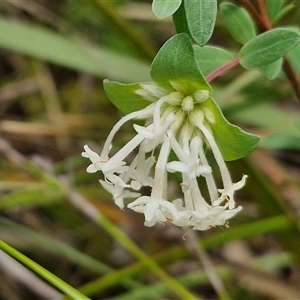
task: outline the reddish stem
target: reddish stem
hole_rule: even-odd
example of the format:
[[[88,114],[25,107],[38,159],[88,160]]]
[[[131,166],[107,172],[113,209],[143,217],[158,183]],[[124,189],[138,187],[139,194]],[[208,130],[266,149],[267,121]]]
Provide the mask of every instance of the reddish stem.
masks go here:
[[[267,28],[264,23],[264,21],[261,16],[260,16],[251,2],[247,0],[240,0],[241,4],[248,10],[253,17],[260,31],[263,32],[267,30]]]
[[[239,0],[239,1],[250,13],[253,17],[261,33],[269,30],[272,29],[272,26],[267,13],[266,5],[264,0],[257,0],[257,2],[259,9],[259,14],[253,5],[249,0]],[[299,81],[291,65],[288,60],[285,57],[283,65],[283,69],[293,89],[298,100],[300,101],[300,86]]]
[[[267,30],[270,30],[272,26],[270,22],[267,10],[265,5],[265,1],[263,0],[257,0],[260,12],[261,17],[264,24]]]
[[[288,59],[284,58],[283,62],[283,66],[285,73],[286,74],[289,81],[293,88],[297,98],[300,102],[300,87],[298,78],[293,69]]]
[[[209,82],[210,82],[214,79],[222,74],[226,71],[238,65],[239,63],[239,59],[238,57],[236,58],[222,66],[218,68],[206,76],[206,80]]]

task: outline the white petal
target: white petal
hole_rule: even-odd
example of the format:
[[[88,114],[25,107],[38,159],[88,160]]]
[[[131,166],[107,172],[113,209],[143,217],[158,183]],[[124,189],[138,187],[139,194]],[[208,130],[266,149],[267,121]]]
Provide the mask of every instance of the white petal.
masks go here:
[[[242,179],[238,182],[233,184],[233,188],[234,190],[238,190],[240,189],[245,185],[247,177],[248,177],[247,175],[243,175]]]
[[[169,172],[173,173],[175,172],[179,172],[184,173],[189,172],[190,169],[189,168],[185,163],[176,161],[172,161],[174,162],[167,163],[166,167],[168,171]]]
[[[174,218],[178,218],[178,212],[175,206],[170,202],[166,200],[164,200],[160,202],[160,206],[166,209],[173,217]]]
[[[95,167],[94,164],[90,164],[87,168],[86,171],[89,173],[94,173],[98,171]]]
[[[227,220],[231,218],[236,214],[242,210],[242,206],[238,206],[238,207],[234,209],[230,209],[226,210],[222,213],[222,219],[223,217],[226,221]]]
[[[201,175],[205,177],[206,176],[211,174],[212,172],[212,170],[210,166],[208,165],[199,165],[196,170],[196,171],[197,176],[200,176]]]
[[[142,196],[140,197],[134,201],[128,204],[127,207],[134,210],[136,208],[134,207],[139,207],[144,206],[151,201],[151,198],[148,196]]]
[[[114,185],[102,180],[99,180],[103,188],[107,190],[108,192],[112,194],[116,205],[120,208],[123,209],[124,207],[124,203],[123,198],[124,198],[122,194],[124,189],[122,187]]]
[[[138,180],[132,180],[130,184],[131,186],[134,190],[138,190],[142,187],[142,183]]]
[[[127,190],[123,190],[125,191],[121,194],[123,194],[123,198],[135,198],[140,197],[141,194],[140,193],[132,192]]]
[[[84,145],[85,152],[82,152],[82,156],[85,157],[91,158],[90,159],[93,163],[98,162],[100,161],[100,157],[97,153],[93,151],[86,145]]]
[[[156,212],[159,208],[159,202],[154,200],[152,200],[146,204],[144,212],[145,216],[145,220],[148,221],[152,220],[154,217]]]
[[[123,180],[123,179],[116,175],[114,175],[113,178],[113,183],[116,185],[120,186],[124,188],[126,187],[130,187],[130,185],[126,184]]]
[[[144,138],[151,139],[155,136],[154,135],[153,131],[151,131],[151,129],[146,127],[135,124],[133,126],[136,132],[142,135]]]

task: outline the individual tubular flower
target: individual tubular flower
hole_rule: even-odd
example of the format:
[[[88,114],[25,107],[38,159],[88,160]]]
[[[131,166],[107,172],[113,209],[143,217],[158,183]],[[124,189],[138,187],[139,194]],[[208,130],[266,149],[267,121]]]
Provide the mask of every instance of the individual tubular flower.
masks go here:
[[[231,160],[245,156],[255,148],[259,138],[247,133],[226,121],[217,105],[211,97],[211,89],[198,68],[189,38],[183,34],[174,37],[165,44],[156,57],[151,67],[151,77],[156,82],[126,85],[108,81],[104,81],[104,87],[109,98],[120,108],[129,113],[114,126],[109,134],[99,155],[86,146],[82,156],[90,158],[92,163],[87,167],[87,172],[101,171],[105,177],[100,182],[104,188],[112,194],[115,202],[121,208],[125,207],[124,198],[134,199],[126,207],[145,215],[145,225],[148,226],[169,221],[178,226],[198,230],[203,230],[227,224],[228,220],[241,210],[241,206],[235,207],[234,192],[245,185],[246,175],[237,183],[233,183],[224,159]],[[135,120],[144,120],[144,125],[133,124],[136,135],[115,153],[111,154],[114,136],[124,123]],[[170,173],[177,173],[181,179],[177,185],[182,196],[171,202],[168,182],[170,181]],[[217,168],[213,169],[205,154],[204,147],[212,152]],[[174,47],[182,49],[185,54],[184,58],[174,55]],[[214,173],[221,174],[221,187],[216,184]],[[151,191],[143,195],[144,187],[150,187]],[[128,112],[129,104],[136,107]],[[136,152],[136,156],[131,160],[130,159]]]

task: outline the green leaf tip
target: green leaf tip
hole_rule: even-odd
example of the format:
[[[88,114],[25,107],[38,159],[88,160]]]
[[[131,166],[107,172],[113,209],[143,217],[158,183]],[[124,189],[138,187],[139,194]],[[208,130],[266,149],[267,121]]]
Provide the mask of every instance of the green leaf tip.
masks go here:
[[[164,18],[170,16],[175,13],[181,4],[182,0],[171,0],[173,1],[167,0],[153,0],[152,5],[152,10],[156,17],[160,18]]]
[[[212,35],[214,29],[217,13],[217,0],[184,0],[184,4],[186,15],[186,19],[189,30],[192,37],[199,45],[204,46],[208,42]]]
[[[153,81],[164,84],[168,84],[172,80],[178,81],[183,83],[187,82],[189,84],[193,85],[198,89],[205,89],[211,91],[211,88],[205,79],[197,65],[194,50],[188,35],[184,33],[180,33],[169,39],[161,48],[155,58],[151,66],[150,74]]]
[[[211,127],[214,137],[219,148],[225,161],[231,161],[239,159],[245,157],[257,148],[260,138],[259,136],[252,134],[246,132],[237,126],[230,123],[227,120],[223,115],[219,107],[213,99],[214,98],[209,98],[206,103],[213,113],[216,121]]]

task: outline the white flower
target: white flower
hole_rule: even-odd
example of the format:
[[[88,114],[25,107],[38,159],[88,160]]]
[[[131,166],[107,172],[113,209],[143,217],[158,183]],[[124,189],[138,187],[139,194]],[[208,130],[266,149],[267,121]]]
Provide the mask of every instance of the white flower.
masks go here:
[[[89,165],[86,170],[87,170],[88,173],[94,173],[101,169],[102,164],[100,158],[100,157],[97,153],[93,151],[86,145],[85,144],[84,149],[86,151],[82,152],[82,156],[90,159],[92,163],[92,164]]]
[[[179,212],[179,218],[174,220],[173,223],[178,226],[185,228],[190,228],[196,230],[205,230],[209,229],[213,227],[226,225],[227,221],[240,211],[241,211],[242,207],[240,206],[234,209],[227,209],[228,205],[222,206],[218,206],[214,207],[207,204],[206,210],[200,210],[194,211],[190,210],[186,210],[183,204],[181,199],[177,199],[172,202],[176,208]]]
[[[167,100],[163,97],[157,101],[154,106],[153,113],[153,123],[146,127],[141,126],[134,124],[134,129],[141,135],[145,138],[142,144],[143,149],[147,152],[153,151],[157,146],[163,142],[166,133],[171,124],[175,121],[176,118],[174,114],[170,113],[163,120],[160,115],[161,109],[161,105]]]
[[[221,196],[215,201],[213,203],[214,206],[218,205],[224,201],[225,199],[229,204],[229,208],[233,208],[234,204],[233,197],[235,191],[241,189],[245,184],[246,180],[248,176],[247,175],[243,175],[242,179],[238,182],[233,184],[227,185],[227,187],[222,189],[218,189],[218,190],[221,194]]]
[[[145,160],[145,152],[140,149],[138,156],[138,159],[136,168],[131,172],[131,176],[130,176],[132,180],[130,184],[131,186],[134,190],[138,190],[143,186],[147,186],[152,187],[153,185],[153,179],[150,175],[151,169],[155,163],[155,159],[151,156]]]
[[[125,191],[124,186],[116,184],[112,184],[102,180],[100,180],[101,185],[109,192],[111,193],[116,204],[116,205],[122,209],[124,208],[124,198],[135,198],[140,196],[140,193],[130,192],[132,191],[126,190]]]
[[[144,213],[145,217],[145,226],[152,226],[156,223],[163,223],[167,220],[172,220],[178,218],[178,213],[174,205],[170,202],[163,199],[153,199],[149,196],[142,196],[133,202],[129,204],[128,203],[128,207],[139,213]]]
[[[190,151],[186,154],[174,138],[173,141],[173,150],[182,161],[174,161],[167,164],[167,170],[172,173],[177,172],[181,172],[186,180],[181,184],[184,186],[189,187],[192,182],[199,176],[206,176],[212,173],[211,167],[206,163],[202,162],[199,156],[199,148],[203,146],[199,137],[194,137],[190,144]]]
[[[127,167],[123,167],[126,163],[122,161],[115,163],[116,162],[105,161],[101,161],[101,159],[99,155],[93,151],[86,145],[84,146],[85,152],[81,153],[83,157],[87,157],[91,159],[92,164],[88,166],[87,171],[89,173],[94,173],[99,170],[100,171],[102,171],[105,176],[105,180],[109,182],[109,183],[121,185],[121,186],[126,187],[126,183],[118,176],[115,175],[115,173],[119,173],[120,174],[124,172]]]
[[[111,193],[116,204],[121,208],[125,207],[124,198],[134,198],[126,207],[145,215],[145,226],[152,226],[157,223],[162,223],[169,221],[178,226],[198,230],[206,230],[212,227],[226,225],[228,220],[241,210],[240,206],[235,208],[234,192],[244,186],[247,176],[245,175],[238,183],[233,183],[221,153],[215,141],[210,126],[216,122],[212,112],[205,102],[209,96],[209,91],[194,89],[180,81],[173,80],[163,87],[157,84],[141,84],[135,93],[149,101],[149,105],[144,109],[130,113],[121,119],[112,129],[105,142],[100,155],[91,150],[88,146],[84,146],[85,151],[82,155],[89,158],[91,162],[86,171],[92,173],[100,170],[104,176],[104,180],[100,180],[101,185]],[[116,132],[129,120],[145,120],[144,126],[135,124],[133,126],[137,134],[112,156],[110,154],[112,142]],[[168,173],[179,173],[182,179],[179,185],[182,195],[181,199],[169,202],[168,179]],[[222,186],[218,188],[214,178],[214,171],[207,160],[204,150],[204,144],[211,150],[219,170],[216,171],[221,175]],[[203,198],[199,185],[199,180],[206,184],[209,196],[207,200]],[[142,195],[142,187],[151,187],[151,192],[146,195]],[[128,157],[133,155],[136,150],[137,154],[130,163]]]

